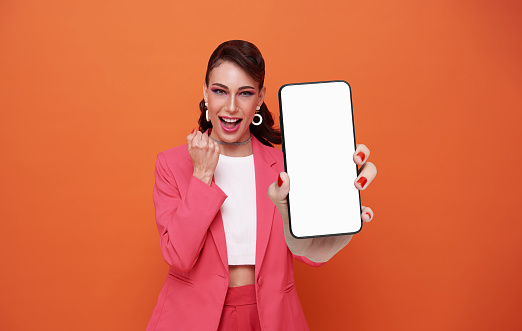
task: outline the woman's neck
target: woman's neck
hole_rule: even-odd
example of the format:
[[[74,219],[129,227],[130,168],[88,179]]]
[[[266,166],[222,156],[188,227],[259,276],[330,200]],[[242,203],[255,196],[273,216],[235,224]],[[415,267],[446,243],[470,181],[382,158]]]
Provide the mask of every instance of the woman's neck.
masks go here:
[[[224,145],[226,144],[219,145],[220,149],[220,154],[231,157],[242,157],[252,155],[252,143],[251,141],[244,145]]]
[[[253,154],[252,147],[252,143],[251,138],[249,141],[244,144],[235,144],[223,143],[219,144],[220,152],[220,154],[231,157],[243,157],[248,156]],[[210,137],[214,140],[219,142],[219,139],[216,138],[212,136],[212,132],[211,131]]]

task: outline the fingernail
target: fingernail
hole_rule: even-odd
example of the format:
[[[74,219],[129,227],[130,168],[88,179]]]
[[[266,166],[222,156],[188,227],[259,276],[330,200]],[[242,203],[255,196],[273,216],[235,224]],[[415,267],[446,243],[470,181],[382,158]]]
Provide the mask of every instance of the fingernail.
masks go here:
[[[195,127],[191,132],[192,135],[195,131]]]
[[[279,187],[281,187],[282,183],[283,185],[283,179],[282,181],[280,174],[278,177],[278,182],[277,182]]]
[[[365,159],[365,154],[362,152],[360,152],[356,155],[360,157],[361,161],[364,161]]]
[[[368,215],[370,221],[371,219],[372,218],[370,213],[367,212],[366,214]]]
[[[367,179],[364,177],[360,177],[358,181],[356,182],[362,187],[364,187],[367,182]]]

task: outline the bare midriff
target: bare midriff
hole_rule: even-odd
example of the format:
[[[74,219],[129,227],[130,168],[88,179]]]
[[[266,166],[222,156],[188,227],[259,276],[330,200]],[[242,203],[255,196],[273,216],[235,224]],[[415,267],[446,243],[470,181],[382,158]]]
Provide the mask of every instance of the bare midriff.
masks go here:
[[[230,277],[229,282],[229,287],[235,287],[253,284],[255,283],[255,265],[229,265],[229,273]]]

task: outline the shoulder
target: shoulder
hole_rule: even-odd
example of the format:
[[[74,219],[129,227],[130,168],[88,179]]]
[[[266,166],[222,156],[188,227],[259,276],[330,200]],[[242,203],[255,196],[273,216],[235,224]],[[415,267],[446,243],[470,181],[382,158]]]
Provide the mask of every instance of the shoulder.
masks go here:
[[[161,165],[164,168],[168,168],[171,172],[175,173],[183,170],[192,172],[192,162],[187,149],[187,144],[186,144],[171,148],[161,152],[157,156],[157,164]]]
[[[272,155],[276,160],[277,169],[279,172],[284,171],[284,161],[283,154],[282,150],[272,147],[266,147],[270,149],[270,152]]]
[[[179,146],[168,149],[159,153],[158,155],[163,155],[166,159],[173,160],[186,158],[190,159],[188,152],[187,144],[184,144]]]
[[[273,167],[277,172],[283,171],[284,167],[283,154],[281,150],[276,148],[264,145],[256,140],[253,149],[254,157],[261,156],[261,159],[269,165]]]
[[[261,144],[262,148],[266,151],[264,152],[267,153],[276,159],[278,162],[283,160],[283,155],[282,150],[281,150],[277,148],[268,146]]]
[[[279,162],[280,158],[282,160],[283,155],[281,150],[274,147],[269,146],[265,145],[258,140],[253,134],[252,137],[252,145],[254,154],[259,153],[257,154],[262,154],[277,159]]]

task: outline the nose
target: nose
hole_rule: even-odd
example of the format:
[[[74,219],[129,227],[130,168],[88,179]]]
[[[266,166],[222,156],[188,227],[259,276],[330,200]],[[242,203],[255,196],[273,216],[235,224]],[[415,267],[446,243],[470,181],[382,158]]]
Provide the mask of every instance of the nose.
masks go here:
[[[229,99],[227,103],[227,111],[232,113],[237,111],[237,101],[236,97],[232,95]]]

